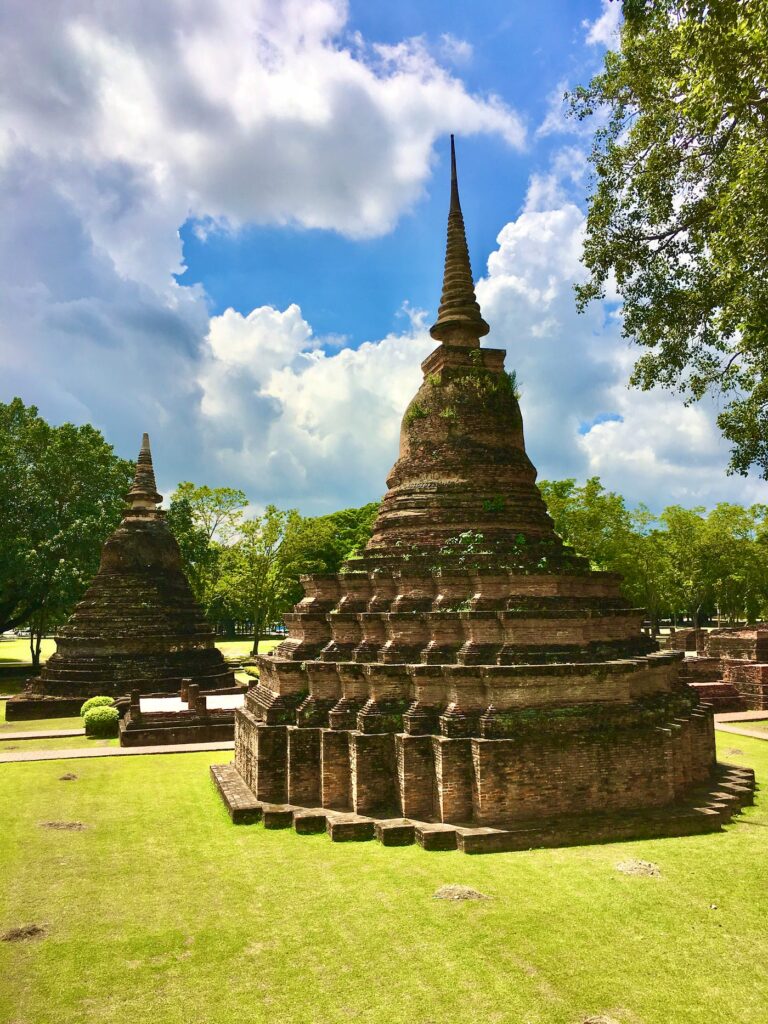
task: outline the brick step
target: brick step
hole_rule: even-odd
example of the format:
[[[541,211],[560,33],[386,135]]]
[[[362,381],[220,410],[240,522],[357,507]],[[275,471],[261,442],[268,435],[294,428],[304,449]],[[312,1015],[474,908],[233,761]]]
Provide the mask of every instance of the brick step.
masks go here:
[[[599,814],[524,821],[507,828],[475,827],[397,818],[376,819],[352,813],[326,809],[267,804],[257,801],[233,764],[211,766],[212,777],[234,824],[262,821],[267,829],[292,828],[301,835],[325,831],[334,842],[377,840],[386,846],[419,845],[426,850],[457,850],[470,854],[519,851],[529,849],[701,834],[718,831],[745,807],[754,803],[755,779],[753,770],[719,763],[708,782],[689,791],[684,802],[665,807],[614,814]]]
[[[715,682],[704,682],[692,681],[688,684],[697,692],[701,701],[712,706],[716,712],[742,711],[747,709],[746,703],[741,695],[734,685],[723,680]]]

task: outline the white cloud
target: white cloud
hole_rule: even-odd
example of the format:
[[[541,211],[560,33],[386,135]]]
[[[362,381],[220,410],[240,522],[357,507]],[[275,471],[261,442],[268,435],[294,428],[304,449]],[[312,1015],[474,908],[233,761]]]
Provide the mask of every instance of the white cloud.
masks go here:
[[[258,307],[246,316],[231,310],[210,319],[204,292],[175,284],[171,275],[182,267],[178,227],[192,212],[204,231],[243,221],[293,221],[361,236],[385,231],[418,196],[428,177],[433,140],[448,129],[492,133],[519,147],[525,138],[519,118],[498,99],[473,97],[416,39],[374,49],[361,36],[342,42],[347,7],[329,0],[188,1],[149,5],[98,5],[76,0],[66,5],[16,4],[14,31],[0,38],[0,71],[6,96],[0,162],[0,266],[0,398],[19,394],[53,420],[91,421],[105,431],[123,454],[133,454],[142,430],[159,431],[158,466],[165,489],[183,475],[209,483],[242,485],[257,504],[270,500],[318,512],[377,498],[396,455],[400,418],[420,379],[419,361],[433,348],[420,313],[411,311],[407,328],[351,350],[316,338],[298,306]],[[632,500],[699,502],[757,497],[757,485],[723,476],[727,456],[707,405],[683,410],[675,397],[626,391],[630,356],[616,318],[600,304],[577,316],[571,286],[579,278],[584,216],[571,194],[583,188],[584,153],[573,145],[558,152],[549,170],[534,173],[521,215],[503,227],[477,292],[493,331],[488,343],[508,347],[508,363],[520,376],[529,449],[543,476],[598,474]],[[589,29],[596,42],[618,5],[613,4]]]
[[[522,146],[525,133],[520,117],[497,97],[477,97],[435,60],[420,38],[368,49],[357,39],[350,48],[342,42],[347,5],[339,0],[215,0],[142,6],[140,18],[132,5],[94,5],[87,0],[75,0],[65,5],[36,5],[17,5],[13,32],[5,32],[0,54],[5,68],[5,148],[8,153],[23,147],[60,164],[89,168],[87,185],[69,186],[91,224],[107,217],[113,238],[114,207],[105,208],[104,192],[141,184],[179,225],[188,212],[223,222],[290,222],[362,236],[385,232],[420,195],[430,172],[430,158],[435,138],[449,130],[500,135],[512,146]],[[124,180],[109,187],[101,178],[119,170]],[[135,272],[139,256],[127,262],[127,272]],[[453,53],[462,52],[462,40],[453,40]],[[137,252],[124,238],[122,248]]]
[[[528,450],[543,478],[601,476],[606,486],[653,507],[674,502],[714,504],[717,500],[758,500],[759,483],[724,476],[727,453],[714,424],[714,409],[707,403],[685,410],[675,395],[629,391],[626,386],[634,354],[620,335],[620,321],[612,307],[597,303],[580,316],[575,309],[573,284],[585,275],[579,259],[586,222],[582,210],[566,197],[570,184],[584,172],[576,150],[566,149],[555,156],[549,173],[533,179],[522,214],[502,228],[484,276],[477,284],[477,295],[492,331],[487,344],[508,349],[507,364],[520,378]],[[374,499],[383,493],[385,477],[396,457],[398,431],[403,412],[420,383],[419,363],[434,346],[425,329],[425,314],[412,310],[406,331],[338,353],[316,348],[312,333],[295,305],[282,312],[264,307],[243,318],[231,311],[210,321],[209,354],[200,378],[210,457],[224,476],[282,503],[319,511]]]
[[[215,320],[206,350],[209,314],[202,289],[177,286],[172,276],[183,269],[179,227],[192,215],[203,233],[247,223],[294,223],[361,237],[385,233],[420,196],[430,175],[434,140],[448,131],[492,134],[519,148],[526,134],[520,117],[497,97],[474,95],[418,41],[376,49],[359,34],[346,36],[347,6],[343,0],[175,0],[157,4],[34,3],[12,0],[0,39],[0,85],[4,96],[0,134],[0,190],[5,215],[0,223],[0,304],[0,401],[19,394],[53,420],[90,421],[103,428],[123,454],[132,454],[142,430],[165,424],[163,465],[204,476],[202,436],[223,393],[212,368],[247,379],[249,360],[276,371],[315,345],[297,308]],[[266,394],[243,403],[244,415],[268,424],[279,399]]]
[[[231,310],[211,320],[207,358],[200,375],[203,398],[201,410],[205,422],[209,456],[229,478],[281,503],[320,511],[375,499],[385,491],[385,476],[396,456],[399,425],[403,410],[420,383],[419,363],[435,345],[424,330],[423,316],[410,310],[410,325],[406,332],[331,353],[313,347],[312,333],[295,304],[282,312],[263,306],[244,318]]]
[[[471,60],[473,55],[473,47],[471,43],[464,39],[459,38],[450,33],[443,33],[440,37],[439,50],[440,54],[444,59],[457,64],[463,64]]]
[[[566,79],[560,79],[547,98],[547,109],[544,119],[535,131],[536,137],[543,137],[553,134],[583,134],[585,130],[584,126],[574,118],[568,116],[568,108],[565,95],[568,90],[568,83]],[[586,130],[590,130],[587,126]]]
[[[613,49],[617,47],[620,35],[621,13],[621,5],[620,0],[602,0],[601,13],[594,21],[584,20],[581,25],[586,29],[586,42],[591,45],[599,45]]]

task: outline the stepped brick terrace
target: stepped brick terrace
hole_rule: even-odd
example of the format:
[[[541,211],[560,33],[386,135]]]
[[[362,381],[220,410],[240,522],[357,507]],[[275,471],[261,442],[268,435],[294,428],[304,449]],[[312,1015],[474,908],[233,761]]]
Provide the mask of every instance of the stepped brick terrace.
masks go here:
[[[162,510],[157,507],[163,498],[157,493],[148,436],[144,434],[133,486],[127,496],[128,507],[119,526],[104,544],[98,574],[56,639],[57,649],[35,679],[30,680],[24,692],[6,703],[7,720],[57,717],[77,714],[84,700],[95,695],[122,696],[138,689],[142,694],[169,694],[179,692],[184,679],[207,691],[235,687],[234,677],[214,643],[214,637],[184,575],[178,545],[166,523]]]
[[[504,371],[504,351],[479,347],[488,330],[475,296],[458,193],[452,142],[452,181],[443,292],[437,320],[430,332],[440,345],[423,363],[424,380],[403,418],[399,451],[368,547],[337,574],[305,577],[305,597],[287,619],[289,636],[273,653],[257,659],[261,677],[236,714],[235,765],[214,768],[214,777],[236,821],[264,815],[266,824],[295,822],[305,832],[335,821],[341,838],[383,837],[389,824],[412,836],[414,821],[431,836],[471,834],[473,851],[718,829],[723,815],[707,813],[704,795],[717,784],[712,713],[677,675],[681,652],[658,652],[656,643],[640,631],[644,611],[626,605],[617,575],[594,571],[555,534],[526,451],[514,377]]]

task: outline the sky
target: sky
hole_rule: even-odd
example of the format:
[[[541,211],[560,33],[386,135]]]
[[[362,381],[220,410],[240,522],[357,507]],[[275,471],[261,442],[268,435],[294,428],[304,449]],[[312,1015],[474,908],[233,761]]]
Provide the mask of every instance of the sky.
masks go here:
[[[617,36],[621,4],[607,0],[484,0],[475,4],[445,0],[128,0],[5,0],[0,18],[0,402],[18,395],[51,422],[94,423],[123,457],[136,457],[143,430],[150,433],[160,491],[169,494],[180,480],[243,488],[255,509],[270,502],[314,515],[379,499],[396,455],[401,415],[421,380],[420,362],[436,345],[427,335],[439,302],[449,187],[449,133],[455,132],[462,202],[479,302],[492,331],[484,344],[507,349],[507,367],[518,374],[528,450],[543,479],[601,477],[605,486],[649,507],[764,501],[763,481],[726,476],[728,449],[715,428],[716,404],[708,400],[686,409],[675,394],[629,390],[626,384],[636,353],[621,335],[621,311],[615,295],[577,314],[572,286],[585,276],[580,260],[589,182],[590,127],[566,118],[562,93],[594,75]]]

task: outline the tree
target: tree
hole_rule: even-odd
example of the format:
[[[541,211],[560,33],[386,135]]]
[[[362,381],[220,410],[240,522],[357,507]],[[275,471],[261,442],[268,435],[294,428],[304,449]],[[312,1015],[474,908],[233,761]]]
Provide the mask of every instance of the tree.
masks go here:
[[[263,514],[240,524],[237,539],[223,551],[222,572],[217,586],[218,595],[237,620],[252,622],[254,637],[252,654],[258,653],[258,643],[267,626],[285,607],[288,580],[280,571],[280,552],[291,521],[299,515],[294,511],[282,511],[269,504]]]
[[[0,404],[0,632],[25,623],[31,626],[33,665],[39,665],[40,639],[47,630],[65,619],[97,570],[102,543],[119,522],[133,474],[133,463],[118,458],[99,432],[89,425],[78,427],[68,423],[54,428],[39,417],[35,406],[26,407],[17,397],[9,404]]]
[[[185,481],[180,483],[172,495],[166,519],[180,547],[183,567],[196,598],[209,617],[215,617],[221,610],[221,579],[224,551],[235,536],[247,504],[247,498],[243,491],[227,487],[214,488]]]
[[[593,568],[600,569],[615,568],[627,546],[627,539],[632,529],[631,517],[620,494],[606,491],[597,476],[587,480],[583,486],[578,486],[573,478],[560,481],[540,481],[538,485],[553,519],[556,531],[579,553],[589,558]]]
[[[379,510],[379,502],[373,502],[359,508],[346,509],[320,517],[303,517],[296,515],[289,521],[280,554],[281,572],[286,582],[286,597],[291,607],[302,597],[301,575],[312,573],[338,573],[345,559],[361,550],[370,538],[374,521]]]
[[[592,155],[596,185],[590,198],[583,258],[591,277],[576,289],[578,306],[604,296],[607,284],[614,280],[623,304],[623,333],[646,350],[635,366],[630,382],[644,390],[659,385],[680,392],[689,403],[710,393],[724,396],[718,426],[732,444],[730,470],[745,473],[753,464],[768,478],[768,119],[768,8],[764,0],[624,0],[620,52],[607,52],[602,71],[571,96],[572,112],[583,119],[602,109],[608,120],[597,130]]]

